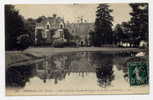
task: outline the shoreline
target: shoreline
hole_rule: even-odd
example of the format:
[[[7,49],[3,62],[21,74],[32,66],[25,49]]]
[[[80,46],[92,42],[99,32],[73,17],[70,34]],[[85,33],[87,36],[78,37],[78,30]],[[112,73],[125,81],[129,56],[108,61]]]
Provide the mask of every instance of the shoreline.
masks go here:
[[[62,53],[75,52],[93,52],[91,51],[95,52],[93,51],[102,52],[110,52],[108,53],[112,52],[110,53],[116,52],[114,53],[119,52],[119,53],[128,52],[140,52],[145,51],[145,49],[133,48],[111,48],[107,47],[109,48],[105,47],[87,47],[71,48],[56,48],[44,47],[41,47],[37,48],[29,48],[24,51],[24,53],[27,53],[32,55],[36,57],[52,56],[53,55],[58,53]]]
[[[23,51],[7,51],[5,52],[6,60],[5,64],[7,69],[8,68],[10,67],[8,66],[13,66],[26,64],[30,64],[34,62],[36,62],[44,59],[41,59],[47,56],[51,56],[62,53],[80,52],[93,52],[97,51],[97,52],[114,53],[119,53],[136,52],[140,52],[145,51],[145,49],[133,48],[114,48],[98,47],[87,47],[71,48],[60,48],[44,47],[34,47],[36,48],[30,47],[32,48],[29,48]]]

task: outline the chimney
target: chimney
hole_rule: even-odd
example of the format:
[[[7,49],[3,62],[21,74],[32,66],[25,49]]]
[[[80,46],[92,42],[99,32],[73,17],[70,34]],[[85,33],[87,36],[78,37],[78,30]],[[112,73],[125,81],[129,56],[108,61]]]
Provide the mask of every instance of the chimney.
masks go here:
[[[56,18],[57,15],[55,14],[53,14],[53,18]]]

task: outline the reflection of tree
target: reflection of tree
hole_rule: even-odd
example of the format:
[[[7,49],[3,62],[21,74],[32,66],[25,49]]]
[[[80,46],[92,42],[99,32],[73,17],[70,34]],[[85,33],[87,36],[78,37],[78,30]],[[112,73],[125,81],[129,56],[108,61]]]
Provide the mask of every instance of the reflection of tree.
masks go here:
[[[29,79],[29,78],[33,77],[33,66],[18,66],[16,67],[11,67],[6,70],[6,86],[10,87],[8,86],[15,87],[24,87],[27,81],[28,83]]]
[[[7,80],[7,84],[12,84],[9,86],[15,86],[14,84],[18,85],[16,86],[21,86],[23,87],[28,80],[29,82],[29,78],[33,76],[31,75],[34,75],[38,77],[45,83],[48,81],[46,80],[53,80],[55,84],[58,84],[61,80],[65,79],[66,75],[68,75],[68,76],[72,73],[76,73],[81,77],[85,77],[88,73],[89,72],[95,72],[95,68],[99,84],[101,86],[104,84],[110,84],[111,80],[113,79],[112,62],[112,56],[108,54],[104,54],[88,52],[76,52],[74,53],[70,53],[55,55],[50,57],[46,57],[39,62],[38,62],[35,64],[27,66],[22,67],[12,67],[12,69],[9,69],[6,74]],[[92,63],[93,65],[90,64]]]
[[[107,54],[103,53],[105,54],[99,53],[92,53],[91,56],[91,60],[92,64],[96,65],[96,75],[98,79],[99,86],[104,87],[105,87],[111,84],[111,82],[114,78],[112,67],[113,67],[113,58],[112,54]]]
[[[100,68],[96,68],[96,74],[98,79],[99,85],[99,86],[104,87],[105,87],[111,84],[111,82],[113,79],[114,78],[112,69],[112,65],[105,65]]]
[[[115,58],[116,59],[113,59],[114,66],[115,64],[118,70],[122,70],[126,75],[127,77],[128,69],[126,62],[127,60],[128,59],[134,56],[135,56],[136,52],[123,52],[125,53],[121,52],[123,53],[118,53],[114,54]]]

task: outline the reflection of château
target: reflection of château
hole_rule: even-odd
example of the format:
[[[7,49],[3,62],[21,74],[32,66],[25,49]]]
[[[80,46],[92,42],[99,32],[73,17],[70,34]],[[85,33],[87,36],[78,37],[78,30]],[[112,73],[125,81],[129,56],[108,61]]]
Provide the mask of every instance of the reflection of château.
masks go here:
[[[78,75],[83,77],[88,74],[87,73],[91,72],[95,72],[95,68],[94,68],[91,66],[87,66],[88,61],[87,60],[86,58],[83,58],[88,55],[88,53],[83,54],[85,55],[84,57],[82,56],[81,58],[82,53],[78,53],[78,55],[72,55],[74,56],[68,55],[70,56],[59,55],[48,58],[45,58],[45,60],[36,64],[35,67],[36,65],[36,72],[39,77],[44,80],[44,82],[48,79],[55,79],[55,83],[57,83],[58,80],[63,80],[66,76],[67,74],[68,76],[72,73],[78,74]],[[82,64],[76,62],[80,59],[82,61],[86,62],[85,65],[80,65]]]
[[[114,76],[113,75],[113,69],[112,71],[113,65],[113,57],[112,55],[95,53],[90,53],[90,54],[87,52],[82,52],[78,53],[74,54],[76,55],[70,54],[72,55],[57,55],[49,58],[45,58],[45,60],[44,61],[39,63],[40,64],[36,64],[36,72],[40,79],[44,80],[45,83],[47,79],[54,79],[55,84],[59,83],[57,82],[64,79],[65,79],[66,75],[68,75],[68,76],[72,73],[78,74],[78,76],[84,77],[89,74],[87,73],[95,72],[98,79],[99,86],[106,87],[104,86],[110,85],[112,80],[113,80]],[[77,63],[80,62],[82,63]]]
[[[44,58],[42,61],[38,62],[35,64],[24,66],[14,67],[8,68],[7,72],[6,73],[7,80],[6,82],[7,86],[17,86],[21,87],[25,86],[25,83],[29,81],[29,79],[35,76],[40,78],[40,79],[44,81],[44,83],[48,80],[52,81],[53,80],[55,84],[64,79],[67,77],[71,77],[71,75],[76,75],[82,77],[82,78],[87,76],[87,78],[89,74],[87,73],[96,73],[97,81],[100,87],[105,87],[111,84],[111,82],[114,78],[113,69],[112,70],[114,62],[113,59],[114,58],[112,54],[103,53],[97,52],[76,52],[74,53],[68,53],[64,54],[56,55],[49,57]]]

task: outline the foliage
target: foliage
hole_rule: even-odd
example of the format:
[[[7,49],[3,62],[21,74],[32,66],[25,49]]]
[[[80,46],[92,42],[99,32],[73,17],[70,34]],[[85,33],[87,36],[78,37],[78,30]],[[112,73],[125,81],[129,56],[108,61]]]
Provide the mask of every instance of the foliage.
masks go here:
[[[31,18],[28,18],[25,22],[25,29],[27,30],[27,34],[28,33],[31,40],[31,45],[34,45],[35,41],[35,32],[36,20]]]
[[[130,43],[130,47],[138,47],[141,41],[148,41],[148,4],[144,3],[131,3],[133,4],[129,4],[132,9],[132,10],[131,14],[130,12],[131,18],[129,22],[122,22],[121,24],[117,24],[114,29],[114,33],[113,37],[115,41],[115,44],[120,42],[123,41],[121,42],[126,42]]]
[[[65,28],[64,31],[64,37],[67,41],[68,43],[72,40],[73,36],[70,34],[69,30]]]
[[[112,44],[112,24],[113,18],[110,13],[112,12],[112,9],[109,9],[109,5],[105,4],[100,4],[97,8],[96,14],[95,29],[94,44],[94,46],[101,46],[103,44]]]
[[[52,45],[54,46],[52,47],[64,47],[65,41],[62,39],[58,39],[54,40]]]
[[[54,40],[52,45],[55,47],[75,47],[76,45],[77,44],[73,41],[75,37],[70,34],[69,30],[65,28],[64,31],[64,39],[60,38],[61,39],[52,39]]]
[[[132,4],[133,3],[129,4],[132,9],[132,12],[129,14],[132,16],[130,21],[131,25],[131,29],[133,33],[133,38],[134,38],[133,40],[135,41],[133,41],[136,47],[137,46],[138,46],[141,40],[149,41],[148,40],[148,4],[146,3],[134,3]]]
[[[96,42],[95,40],[97,38],[95,37],[96,35],[94,31],[90,31],[89,34],[89,42],[91,43],[88,43],[92,46],[97,43]]]
[[[38,23],[39,23],[46,18],[45,16],[41,16],[37,18],[36,21]]]
[[[18,10],[16,10],[14,6],[10,5],[5,5],[5,45],[6,43],[5,49],[8,50],[16,50],[18,48],[20,44],[16,42],[18,41],[17,38],[21,35],[25,34],[29,34],[28,30],[25,28],[25,21],[23,17],[19,14]]]
[[[121,24],[117,24],[114,29],[114,33],[113,36],[114,42],[115,44],[121,42],[129,42],[133,41],[133,36],[132,38],[133,35],[131,31],[130,25],[129,22],[122,22]]]
[[[18,49],[24,49],[28,48],[31,43],[31,40],[29,38],[31,37],[27,34],[23,34],[21,35],[17,38],[17,42],[19,46],[18,45]]]
[[[117,24],[114,29],[113,40],[114,38],[114,43],[116,44],[120,42],[123,38],[123,33],[122,26],[119,24]]]
[[[54,34],[55,36],[55,31],[57,30],[54,29],[50,29],[49,32],[48,36],[49,36],[48,40],[48,44],[51,45],[52,45],[54,39],[53,38]]]
[[[77,35],[73,35],[72,40],[73,41],[77,44],[81,41],[81,37]]]

